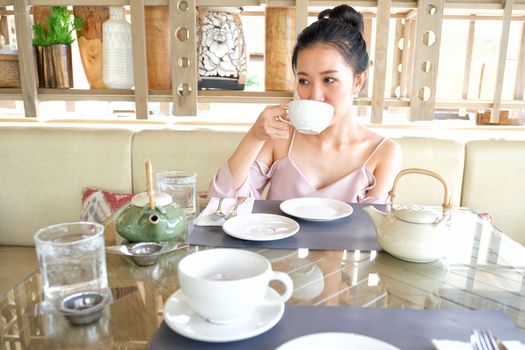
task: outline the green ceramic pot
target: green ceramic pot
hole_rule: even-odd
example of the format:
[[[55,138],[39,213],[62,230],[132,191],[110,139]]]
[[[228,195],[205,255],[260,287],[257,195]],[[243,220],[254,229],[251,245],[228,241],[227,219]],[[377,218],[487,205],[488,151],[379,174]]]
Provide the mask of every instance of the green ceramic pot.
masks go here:
[[[157,242],[171,240],[184,241],[187,228],[187,221],[185,213],[179,206],[172,202],[171,197],[165,193],[157,192],[154,196],[155,209],[150,209],[149,203],[147,199],[147,193],[142,193],[133,197],[130,205],[124,209],[117,219],[116,228],[118,234],[131,243],[140,242]]]

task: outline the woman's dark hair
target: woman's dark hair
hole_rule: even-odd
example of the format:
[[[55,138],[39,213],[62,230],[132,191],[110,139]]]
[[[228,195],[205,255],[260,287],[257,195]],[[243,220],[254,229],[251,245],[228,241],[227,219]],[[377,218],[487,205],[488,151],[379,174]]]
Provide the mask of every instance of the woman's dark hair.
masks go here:
[[[363,29],[363,16],[353,8],[347,5],[340,5],[331,9],[324,9],[318,16],[318,20],[307,27],[299,34],[293,53],[292,60],[292,66],[295,73],[297,66],[297,60],[299,52],[305,48],[311,47],[317,44],[324,44],[329,45],[337,49],[353,69],[355,75],[362,73],[368,68],[369,57],[366,48],[366,44],[362,35]]]

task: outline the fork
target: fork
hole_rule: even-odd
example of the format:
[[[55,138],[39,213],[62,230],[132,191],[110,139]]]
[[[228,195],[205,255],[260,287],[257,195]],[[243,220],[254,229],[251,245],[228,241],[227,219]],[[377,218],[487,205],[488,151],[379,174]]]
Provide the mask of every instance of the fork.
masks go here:
[[[224,218],[227,220],[237,215],[237,210],[240,205],[246,201],[247,197],[239,197],[236,199],[236,203],[234,207],[230,213]]]
[[[218,220],[222,218],[226,218],[227,216],[227,214],[222,211],[221,206],[222,208],[222,203],[224,199],[224,197],[221,197],[218,202],[218,206],[216,211],[209,215],[215,220]]]
[[[498,342],[496,338],[492,334],[489,330],[473,329],[471,336],[471,344],[474,350],[499,350],[506,349],[501,342]]]

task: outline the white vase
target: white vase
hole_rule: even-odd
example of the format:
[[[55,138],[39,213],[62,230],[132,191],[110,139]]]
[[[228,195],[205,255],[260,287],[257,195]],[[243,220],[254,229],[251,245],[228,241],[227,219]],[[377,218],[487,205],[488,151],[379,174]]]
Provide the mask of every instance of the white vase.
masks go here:
[[[103,23],[103,82],[110,88],[129,89],[133,87],[133,65],[132,54],[131,27],[125,17],[124,7],[109,7],[110,19]]]

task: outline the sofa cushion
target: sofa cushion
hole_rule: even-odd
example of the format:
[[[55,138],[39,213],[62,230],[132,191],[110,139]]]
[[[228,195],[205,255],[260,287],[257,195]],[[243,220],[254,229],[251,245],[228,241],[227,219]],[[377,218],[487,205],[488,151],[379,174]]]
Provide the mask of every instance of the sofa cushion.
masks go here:
[[[461,202],[461,193],[463,177],[464,158],[465,156],[463,143],[452,140],[424,137],[403,137],[395,139],[400,145],[403,152],[403,169],[408,168],[421,168],[433,171],[445,178],[450,191],[451,202],[453,206],[459,206]],[[443,184],[433,177],[415,174],[410,174],[405,176],[400,180],[394,203],[402,204],[439,205],[443,204],[444,194]]]
[[[58,223],[78,221],[81,208],[80,196],[84,187],[89,186],[108,189],[125,193],[131,193],[131,152],[132,130],[116,128],[97,128],[39,125],[37,126],[4,126],[0,128],[0,181],[2,188],[0,195],[0,244],[13,245],[34,245],[33,238],[36,231],[45,226]]]
[[[463,185],[462,204],[477,212],[486,212],[491,215],[493,224],[509,236],[520,243],[525,245],[525,218],[523,206],[525,195],[525,141],[489,140],[479,140],[466,143],[466,155]]]
[[[224,164],[235,149],[243,136],[244,132],[210,130],[204,129],[191,129],[185,130],[145,130],[137,132],[133,139],[132,153],[133,175],[133,192],[137,193],[146,191],[145,159],[152,161],[154,182],[156,182],[155,174],[162,171],[179,170],[191,171],[198,174],[196,186],[197,195],[207,193],[210,183],[217,170]]]

